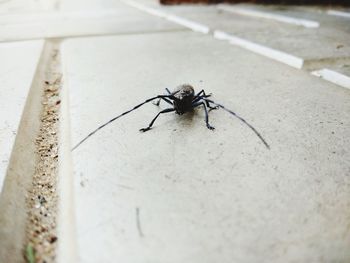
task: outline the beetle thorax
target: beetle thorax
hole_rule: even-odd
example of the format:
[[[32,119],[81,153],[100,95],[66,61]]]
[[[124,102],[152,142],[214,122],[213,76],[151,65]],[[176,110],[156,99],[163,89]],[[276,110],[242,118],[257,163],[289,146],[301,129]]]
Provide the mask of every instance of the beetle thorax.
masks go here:
[[[174,107],[176,111],[176,113],[181,114],[182,114],[192,109],[192,103],[195,93],[194,94],[194,89],[191,85],[185,84],[177,87],[175,91],[172,93],[176,99],[174,101]]]

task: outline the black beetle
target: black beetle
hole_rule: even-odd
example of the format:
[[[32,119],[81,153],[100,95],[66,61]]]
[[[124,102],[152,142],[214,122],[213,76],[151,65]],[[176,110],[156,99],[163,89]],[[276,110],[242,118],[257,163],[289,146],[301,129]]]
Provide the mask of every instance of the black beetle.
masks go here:
[[[212,94],[206,94],[204,90],[202,90],[198,93],[196,95],[194,89],[191,85],[185,84],[178,86],[172,93],[166,88],[167,95],[159,95],[146,100],[142,103],[127,111],[117,116],[100,126],[89,134],[76,145],[72,150],[76,149],[76,148],[91,136],[104,127],[110,123],[123,116],[135,110],[143,105],[156,99],[159,99],[155,105],[159,106],[161,99],[172,106],[161,111],[153,118],[148,127],[140,129],[141,132],[145,132],[151,129],[155,121],[159,116],[161,114],[175,111],[177,114],[181,115],[201,105],[203,106],[205,113],[205,120],[207,128],[214,131],[214,127],[209,124],[208,110],[216,109],[221,108],[233,115],[246,124],[261,140],[268,149],[270,148],[267,143],[257,130],[244,119],[238,115],[234,112],[228,109],[222,105],[215,102],[207,98]]]

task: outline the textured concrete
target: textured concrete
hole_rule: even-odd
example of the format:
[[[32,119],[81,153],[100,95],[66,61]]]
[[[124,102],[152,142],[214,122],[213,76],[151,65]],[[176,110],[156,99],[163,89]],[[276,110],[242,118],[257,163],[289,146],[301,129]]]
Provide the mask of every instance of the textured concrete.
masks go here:
[[[215,6],[202,6],[189,8],[186,6],[161,6],[155,3],[157,1],[144,0],[143,3],[158,9],[201,23],[210,27],[211,29],[220,30],[262,45],[282,51],[301,58],[305,60],[307,68],[316,68],[322,65],[332,63],[343,63],[344,58],[350,62],[350,35],[349,37],[350,23],[342,18],[329,16],[323,13],[312,12],[298,9],[276,12],[276,8],[264,8],[246,5],[238,5],[241,7],[253,10],[263,10],[283,15],[287,15],[302,19],[310,19],[320,22],[320,28],[307,28],[279,22],[273,20],[236,14],[220,10]]]
[[[21,105],[20,110],[15,110],[8,114],[10,118],[20,117],[21,121],[16,129],[16,136],[11,151],[11,156],[8,165],[2,191],[0,197],[0,262],[10,262],[19,263],[23,262],[23,251],[26,238],[26,226],[28,206],[26,200],[32,185],[32,177],[35,172],[36,168],[37,159],[35,155],[35,145],[40,126],[40,115],[42,107],[41,99],[44,91],[41,88],[44,83],[42,76],[42,71],[45,70],[43,61],[46,56],[45,52],[41,50],[42,45],[40,45],[40,60],[34,58],[38,65],[25,68],[22,73],[22,77],[27,76],[23,72],[32,73],[29,84],[24,82],[25,78],[21,79],[19,78],[16,86],[11,88],[16,91],[19,89],[17,94],[13,93],[16,97],[10,95],[7,99],[11,102],[16,98],[21,96],[25,97],[26,102]],[[35,49],[30,49],[21,43],[17,43],[18,47],[17,52],[8,52],[13,58],[25,51],[29,53],[39,55]],[[17,67],[12,78],[17,79],[20,72]],[[29,92],[23,92],[26,85],[30,86]],[[27,56],[29,62],[29,54],[23,53],[23,58]]]
[[[2,187],[13,146],[16,136],[18,127],[21,119],[22,113],[29,90],[31,86],[41,53],[43,45],[43,41],[30,41],[26,42],[21,42],[5,44],[0,44],[0,55],[1,59],[0,68],[0,84],[1,88],[0,103],[1,106],[0,115],[0,190]]]
[[[216,6],[194,6],[160,7],[156,0],[138,0],[137,3],[162,11],[155,16],[127,5],[130,0],[48,0],[11,0],[0,2],[0,41],[49,38],[64,38],[60,52],[63,56],[63,92],[61,96],[59,172],[58,250],[57,263],[78,262],[202,262],[349,262],[350,149],[350,91],[327,81],[330,74],[324,68],[349,76],[349,18],[331,15],[328,11],[315,8],[242,5],[237,6],[320,22],[320,28],[305,28],[260,18],[232,14],[218,10]],[[33,146],[37,134],[44,79],[39,75],[47,70],[45,59],[38,63],[43,42],[4,43],[0,45],[1,118],[0,133],[0,187],[7,168],[9,172],[0,201],[0,262],[22,262],[27,212],[25,201],[32,183],[31,178],[36,168],[33,156]],[[152,130],[143,135],[137,129],[145,127],[160,109],[150,103],[99,131],[73,152],[70,148],[99,125],[150,97],[183,83],[191,83],[198,90],[203,89],[214,94],[212,98],[240,114],[260,132],[271,146],[269,151],[248,127],[226,112],[220,110],[210,112],[210,123],[217,128],[212,132],[205,127],[203,108],[182,116],[171,113],[161,116]],[[317,78],[306,71],[297,70],[214,38],[214,30],[220,30],[264,46],[306,59],[307,68],[327,72],[324,78]],[[189,20],[199,22],[213,29],[207,34],[198,34]],[[88,36],[114,35],[107,37]],[[163,103],[160,108],[169,107]]]
[[[160,117],[152,130],[144,135],[137,130],[146,126],[159,109],[151,103],[124,117],[97,133],[73,152],[78,244],[81,262],[346,262],[350,261],[348,227],[350,198],[349,169],[350,91],[316,78],[305,72],[296,70],[216,40],[210,36],[188,33],[165,33],[68,40],[64,42],[63,55],[69,92],[73,145],[104,122],[150,97],[182,83],[192,83],[198,90],[203,89],[214,94],[213,98],[239,113],[258,129],[272,147],[268,151],[255,135],[243,124],[225,112],[216,110],[210,113],[211,124],[217,129],[213,132],[206,129],[202,109],[180,117],[172,113]]]
[[[59,0],[3,0],[1,1],[0,2],[0,15],[17,14],[24,14],[34,12],[46,12],[50,10],[57,9],[59,4]]]
[[[0,41],[10,41],[30,39],[53,38],[64,38],[82,36],[99,35],[122,34],[138,33],[154,31],[184,30],[183,27],[145,14],[135,9],[117,2],[112,5],[91,7],[80,10],[75,10],[75,8],[63,4],[59,12],[54,12],[38,13],[22,15],[14,14],[0,17]]]
[[[329,69],[335,70],[333,71],[339,72],[339,73],[344,75],[350,77],[350,63],[342,65],[336,67],[332,67]]]

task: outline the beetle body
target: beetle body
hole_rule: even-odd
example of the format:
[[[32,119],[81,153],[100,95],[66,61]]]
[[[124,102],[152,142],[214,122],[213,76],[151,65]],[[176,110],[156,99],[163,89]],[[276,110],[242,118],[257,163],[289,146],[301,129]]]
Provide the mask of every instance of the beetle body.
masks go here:
[[[185,84],[177,87],[173,93],[172,91],[172,96],[173,94],[174,98],[173,106],[177,114],[181,115],[193,109],[192,103],[195,95],[195,93],[194,89],[191,85]]]

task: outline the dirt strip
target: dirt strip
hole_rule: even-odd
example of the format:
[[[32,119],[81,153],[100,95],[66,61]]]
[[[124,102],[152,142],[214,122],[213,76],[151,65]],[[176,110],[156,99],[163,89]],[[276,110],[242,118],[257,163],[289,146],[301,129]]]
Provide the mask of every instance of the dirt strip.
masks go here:
[[[59,92],[60,92],[62,75],[60,71],[60,65],[59,52],[57,46],[53,45],[50,51],[50,56],[42,85],[44,90],[42,101],[43,108],[42,109],[40,130],[35,142],[36,148],[36,166],[32,181],[32,188],[28,193],[27,197],[28,219],[26,229],[26,240],[24,246],[24,256],[27,262],[46,263],[55,262],[57,238],[56,222],[58,197],[57,190],[58,160],[58,127],[60,107],[61,102]]]

